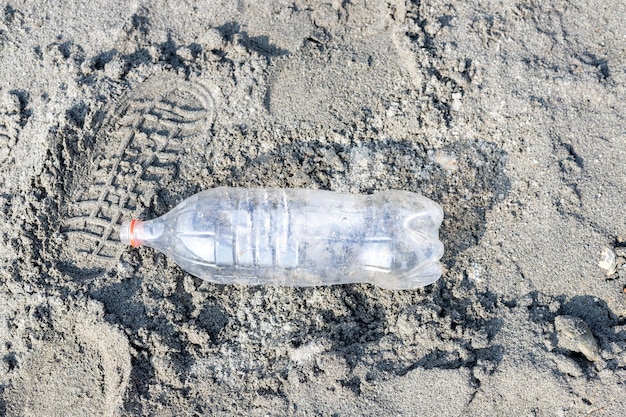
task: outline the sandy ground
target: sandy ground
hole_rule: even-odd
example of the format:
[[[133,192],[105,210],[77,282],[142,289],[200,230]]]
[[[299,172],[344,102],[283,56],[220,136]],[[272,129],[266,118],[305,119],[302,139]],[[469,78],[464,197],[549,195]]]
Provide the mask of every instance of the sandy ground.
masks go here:
[[[626,407],[626,77],[626,3],[619,1],[354,1],[194,2],[134,1],[47,2],[14,0],[0,6],[0,415],[13,416],[377,415],[446,416],[622,416]],[[164,214],[189,195],[219,185],[303,187],[360,193],[389,189],[415,190],[441,203],[446,215],[440,234],[446,248],[444,277],[425,289],[393,292],[365,284],[302,289],[213,285],[194,278],[151,249],[128,250],[118,241],[117,226],[132,216],[151,218]]]

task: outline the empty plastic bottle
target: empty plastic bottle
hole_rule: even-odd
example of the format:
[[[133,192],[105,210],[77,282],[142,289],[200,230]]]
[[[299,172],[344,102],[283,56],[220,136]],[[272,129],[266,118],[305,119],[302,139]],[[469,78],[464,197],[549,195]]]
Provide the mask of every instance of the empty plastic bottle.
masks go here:
[[[443,247],[437,236],[443,217],[442,208],[430,199],[411,192],[392,190],[370,195],[355,195],[308,189],[254,189],[221,187],[199,193],[187,199],[162,217],[148,221],[133,220],[121,226],[121,242],[137,247],[145,245],[163,252],[189,273],[211,282],[226,284],[309,286],[356,283],[371,283],[387,289],[412,289],[430,284],[440,278]]]

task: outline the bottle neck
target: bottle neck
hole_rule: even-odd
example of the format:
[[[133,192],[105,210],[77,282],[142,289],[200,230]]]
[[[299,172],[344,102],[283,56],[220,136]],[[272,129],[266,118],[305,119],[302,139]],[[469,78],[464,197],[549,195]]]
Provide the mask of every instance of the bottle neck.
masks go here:
[[[120,239],[122,243],[137,248],[145,244],[151,247],[150,243],[156,241],[162,234],[164,230],[164,224],[158,219],[147,221],[143,221],[136,219],[134,219],[129,222],[121,225],[120,232]]]

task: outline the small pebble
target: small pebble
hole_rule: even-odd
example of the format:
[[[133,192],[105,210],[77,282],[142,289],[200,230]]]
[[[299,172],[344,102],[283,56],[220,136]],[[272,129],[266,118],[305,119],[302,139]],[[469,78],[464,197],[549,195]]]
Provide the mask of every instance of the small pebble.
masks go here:
[[[557,333],[558,343],[560,347],[576,352],[582,353],[590,361],[600,361],[600,356],[599,349],[596,340],[585,321],[578,317],[566,315],[556,317],[554,322]]]
[[[611,248],[605,247],[602,251],[598,265],[602,269],[603,269],[606,275],[610,276],[616,273],[617,269],[617,257],[615,251]]]

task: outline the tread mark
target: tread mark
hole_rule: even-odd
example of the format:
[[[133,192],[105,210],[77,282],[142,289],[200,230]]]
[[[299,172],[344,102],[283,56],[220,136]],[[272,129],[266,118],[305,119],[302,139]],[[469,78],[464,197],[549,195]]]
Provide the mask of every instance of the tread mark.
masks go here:
[[[0,165],[10,160],[12,148],[17,142],[19,131],[19,125],[16,118],[12,115],[0,112]]]
[[[93,176],[92,182],[77,192],[75,199],[69,204],[62,230],[72,242],[67,243],[78,253],[87,253],[102,261],[116,260],[123,251],[116,232],[123,219],[140,213],[139,202],[149,200],[156,192],[158,187],[166,186],[176,174],[176,158],[182,152],[185,138],[208,132],[214,117],[214,102],[208,90],[200,83],[181,80],[173,75],[160,75],[148,79],[126,95],[117,106],[99,131],[92,170]],[[117,140],[119,144],[112,153],[110,147]]]

